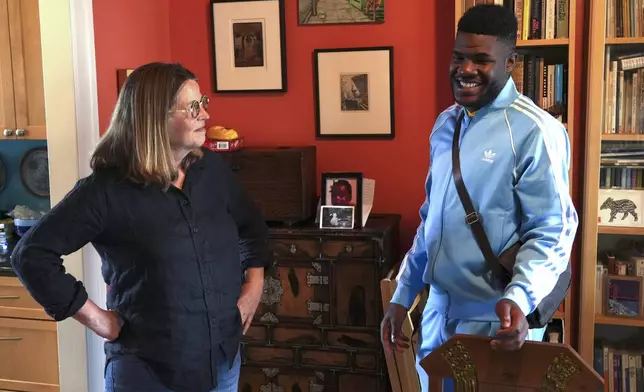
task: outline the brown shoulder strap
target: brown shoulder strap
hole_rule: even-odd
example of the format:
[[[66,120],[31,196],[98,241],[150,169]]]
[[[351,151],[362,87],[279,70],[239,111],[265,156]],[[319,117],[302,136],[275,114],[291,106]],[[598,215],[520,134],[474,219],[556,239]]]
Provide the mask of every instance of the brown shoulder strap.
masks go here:
[[[452,165],[453,179],[460,199],[465,210],[466,215],[465,219],[470,228],[485,259],[489,267],[496,277],[501,276],[502,272],[498,258],[493,251],[490,244],[481,221],[482,217],[475,209],[463,181],[460,165],[459,147],[461,124],[464,117],[465,109],[463,109],[457,120],[453,136],[452,153]]]

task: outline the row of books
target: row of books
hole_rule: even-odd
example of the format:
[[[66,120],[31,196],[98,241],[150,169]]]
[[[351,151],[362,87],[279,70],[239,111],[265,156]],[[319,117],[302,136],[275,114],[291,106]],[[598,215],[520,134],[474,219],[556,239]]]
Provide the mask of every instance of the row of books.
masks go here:
[[[619,52],[612,54],[612,48],[608,47],[606,51],[605,92],[604,133],[613,134],[644,134],[644,52],[625,53]]]
[[[604,391],[611,392],[639,392],[644,390],[644,373],[643,364],[644,350],[640,350],[631,348],[615,347],[609,345],[595,344],[594,363],[594,368],[604,379]]]
[[[613,188],[624,189],[644,189],[644,161],[639,165],[643,168],[621,167],[601,167],[600,172],[600,188],[605,189]]]
[[[475,0],[474,4],[496,4],[506,6],[513,10],[517,18],[518,26],[517,36],[519,40],[540,39],[568,38],[569,30],[569,0]]]
[[[619,37],[640,37],[644,36],[644,0],[608,0],[607,9],[607,20],[606,33],[608,38]]]
[[[567,117],[568,77],[568,69],[567,64],[558,64],[550,63],[545,59],[536,55],[528,54],[519,54],[516,65],[512,72],[512,77],[517,87],[518,91],[534,101],[539,106],[545,109],[562,122],[567,122]]]

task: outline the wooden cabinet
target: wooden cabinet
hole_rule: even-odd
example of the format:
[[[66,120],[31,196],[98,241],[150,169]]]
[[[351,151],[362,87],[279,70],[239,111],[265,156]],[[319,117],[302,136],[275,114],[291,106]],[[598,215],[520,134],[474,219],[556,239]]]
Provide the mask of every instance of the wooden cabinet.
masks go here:
[[[320,230],[313,226],[270,229],[271,267],[266,270],[264,293],[253,324],[243,339],[242,348],[243,363],[239,387],[239,392],[286,391],[319,392],[389,391],[390,387],[386,366],[379,338],[379,328],[382,317],[382,304],[380,292],[380,281],[398,260],[399,217],[394,215],[376,215],[370,217],[365,228],[345,231]]]
[[[33,299],[17,278],[13,277],[0,277],[0,391],[5,390],[31,392],[59,392],[57,325]]]
[[[38,0],[0,0],[0,140],[13,139],[46,139],[45,114],[39,12]]]

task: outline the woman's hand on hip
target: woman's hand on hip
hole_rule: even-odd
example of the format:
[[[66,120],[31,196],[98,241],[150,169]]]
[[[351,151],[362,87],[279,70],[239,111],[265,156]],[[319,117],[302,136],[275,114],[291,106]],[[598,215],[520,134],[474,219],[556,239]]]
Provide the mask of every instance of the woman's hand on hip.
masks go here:
[[[102,337],[107,341],[112,341],[118,338],[119,335],[124,322],[120,315],[114,311],[110,310],[104,310],[100,308],[92,301],[88,299],[78,312],[72,317],[75,319],[98,335]]]
[[[246,281],[242,287],[242,291],[239,299],[237,305],[240,311],[243,330],[243,335],[247,332],[252,322],[256,310],[263,294],[264,278],[264,268],[249,268],[246,273]]]

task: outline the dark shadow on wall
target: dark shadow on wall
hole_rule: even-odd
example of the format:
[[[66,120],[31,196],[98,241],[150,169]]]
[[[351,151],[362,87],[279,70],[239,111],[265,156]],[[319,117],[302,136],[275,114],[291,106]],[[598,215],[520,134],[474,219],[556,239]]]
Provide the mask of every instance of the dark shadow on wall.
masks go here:
[[[433,90],[436,95],[437,113],[440,113],[452,104],[453,100],[449,78],[449,65],[454,42],[455,30],[455,2],[443,0],[431,2],[436,19],[436,23],[433,27],[432,36],[435,41],[436,55],[436,60],[435,77],[436,85]]]

